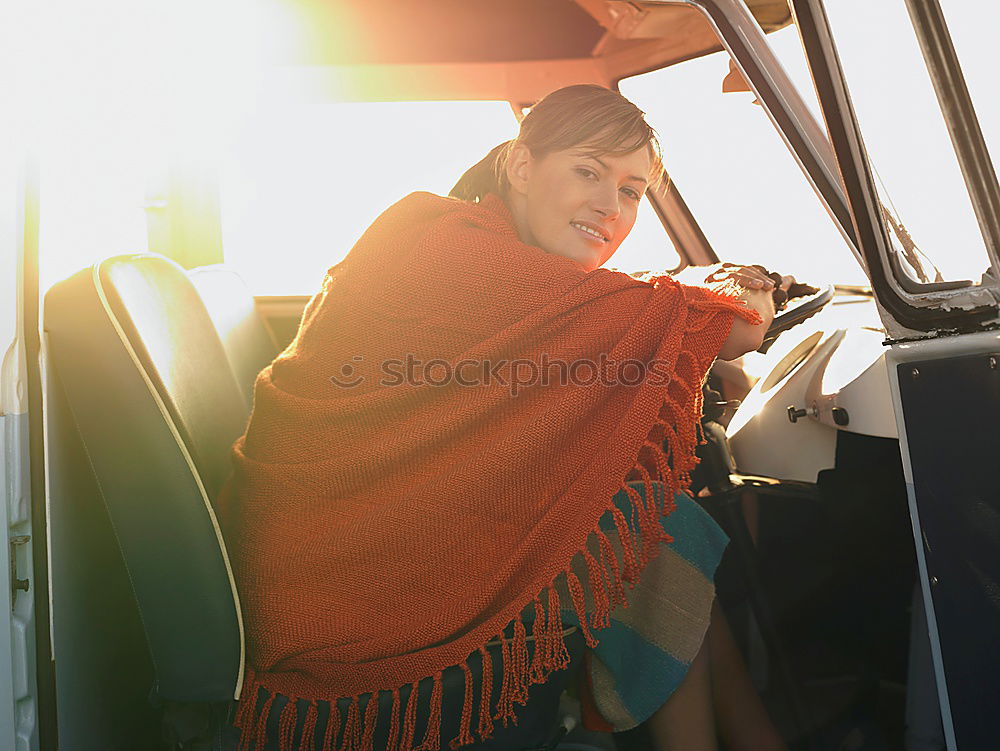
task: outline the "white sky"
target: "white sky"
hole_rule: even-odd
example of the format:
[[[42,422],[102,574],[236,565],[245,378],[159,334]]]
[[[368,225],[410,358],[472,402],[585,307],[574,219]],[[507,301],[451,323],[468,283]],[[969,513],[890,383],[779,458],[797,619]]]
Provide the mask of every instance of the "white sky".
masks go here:
[[[227,256],[259,294],[310,293],[378,213],[411,190],[447,191],[459,174],[495,144],[516,134],[513,115],[503,103],[261,104],[222,111],[218,92],[231,93],[224,68],[202,76],[211,58],[188,51],[181,67],[163,62],[167,49],[155,30],[174,16],[139,18],[130,3],[110,2],[107,12],[68,3],[57,17],[34,19],[44,27],[47,45],[23,45],[23,59],[34,64],[23,86],[40,101],[42,115],[22,133],[41,154],[43,283],[48,284],[103,256],[146,250],[143,184],[167,148],[193,145],[222,162],[224,248]],[[644,108],[662,137],[668,169],[719,255],[728,260],[758,262],[806,280],[856,282],[864,277],[761,108],[745,93],[720,93],[729,59],[721,53],[621,83],[623,92]],[[982,241],[901,1],[829,0],[829,11],[867,144],[905,226],[948,278],[977,278],[986,265]],[[991,34],[1000,20],[997,4],[943,1],[989,145],[1000,151],[1000,104],[994,94]],[[672,267],[677,259],[654,217],[643,216],[630,240],[609,264],[627,270]],[[772,46],[809,102],[815,101],[794,28],[769,35]],[[198,94],[179,109],[164,106],[188,88]]]

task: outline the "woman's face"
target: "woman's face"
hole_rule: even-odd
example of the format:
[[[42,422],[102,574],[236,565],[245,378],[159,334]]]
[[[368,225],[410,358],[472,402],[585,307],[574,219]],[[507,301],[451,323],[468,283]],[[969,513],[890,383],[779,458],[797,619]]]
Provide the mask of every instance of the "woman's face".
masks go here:
[[[511,185],[508,200],[521,239],[546,251],[572,259],[588,271],[598,268],[612,256],[633,227],[640,201],[646,189],[651,163],[650,149],[644,147],[633,152],[622,154],[587,155],[585,148],[574,148],[550,153],[539,159],[534,158],[526,146],[518,145],[513,151],[508,162],[507,174]]]

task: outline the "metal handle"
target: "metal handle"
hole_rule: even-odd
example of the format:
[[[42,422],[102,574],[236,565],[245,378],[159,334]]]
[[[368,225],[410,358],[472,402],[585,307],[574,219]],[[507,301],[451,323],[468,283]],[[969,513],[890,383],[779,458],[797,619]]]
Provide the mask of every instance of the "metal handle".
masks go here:
[[[26,544],[31,539],[29,535],[20,535],[9,538],[10,573],[11,579],[11,600],[13,608],[16,597],[17,591],[29,591],[30,583],[28,579],[20,579],[17,575],[17,560],[16,551],[18,546]]]

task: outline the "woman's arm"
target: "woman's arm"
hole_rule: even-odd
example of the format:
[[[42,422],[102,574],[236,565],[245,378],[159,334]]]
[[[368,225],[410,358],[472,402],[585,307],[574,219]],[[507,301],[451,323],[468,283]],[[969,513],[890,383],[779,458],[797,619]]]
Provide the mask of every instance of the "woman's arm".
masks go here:
[[[732,328],[718,355],[721,360],[733,360],[748,352],[758,349],[763,342],[763,338],[775,315],[772,285],[756,288],[744,288],[739,296],[749,308],[758,312],[762,320],[760,324],[753,324],[739,316],[735,316]]]

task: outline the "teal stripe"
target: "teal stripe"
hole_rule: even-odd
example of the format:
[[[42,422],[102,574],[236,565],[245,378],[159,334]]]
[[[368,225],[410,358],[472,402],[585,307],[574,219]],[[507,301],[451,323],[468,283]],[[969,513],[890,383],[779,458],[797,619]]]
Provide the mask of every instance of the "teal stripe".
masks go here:
[[[625,708],[637,724],[646,720],[663,705],[682,682],[687,672],[689,665],[644,639],[642,635],[624,623],[612,619],[610,626],[596,633],[600,641],[593,652],[613,676],[616,692]],[[561,618],[566,625],[578,626],[579,622],[575,612],[564,610]]]
[[[641,635],[623,623],[612,621],[610,627],[600,632],[600,642],[593,652],[615,678],[615,689],[627,711],[637,723],[646,720],[662,705],[683,681],[689,666],[646,640]]]

